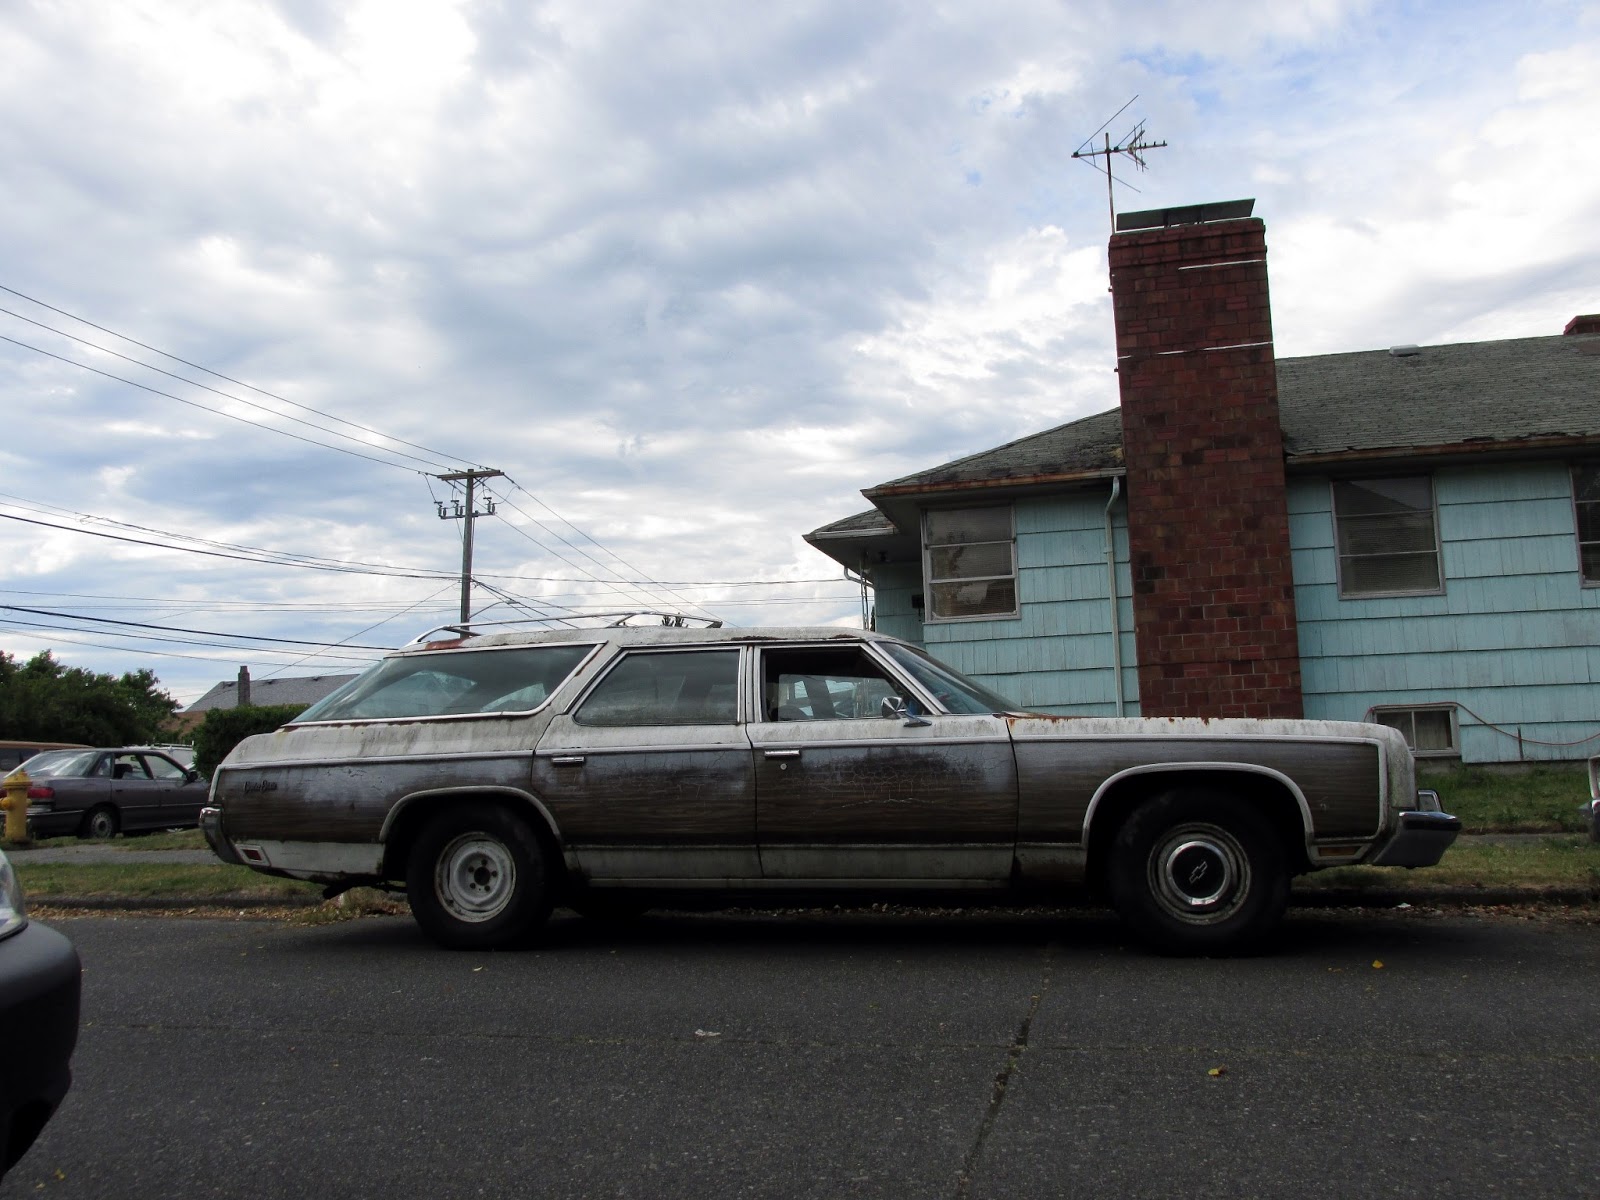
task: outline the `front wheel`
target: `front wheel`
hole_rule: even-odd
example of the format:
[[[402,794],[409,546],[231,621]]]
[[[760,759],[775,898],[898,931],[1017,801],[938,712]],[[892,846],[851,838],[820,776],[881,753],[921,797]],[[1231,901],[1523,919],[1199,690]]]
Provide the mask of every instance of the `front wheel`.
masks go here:
[[[424,827],[408,855],[407,898],[414,917],[425,933],[441,946],[453,949],[501,949],[523,943],[545,920],[551,908],[549,871],[543,847],[530,825],[503,807],[475,802],[441,812]]]
[[[1287,908],[1290,875],[1283,846],[1265,817],[1253,806],[1236,797],[1210,791],[1185,789],[1167,793],[1141,805],[1118,832],[1112,844],[1109,881],[1113,903],[1122,919],[1157,950],[1177,954],[1236,954],[1255,950],[1279,924]]]

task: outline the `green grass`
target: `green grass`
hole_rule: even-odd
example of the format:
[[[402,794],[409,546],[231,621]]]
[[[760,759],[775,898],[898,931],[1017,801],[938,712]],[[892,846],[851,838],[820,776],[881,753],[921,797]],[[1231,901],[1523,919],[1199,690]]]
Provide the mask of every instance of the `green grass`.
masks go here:
[[[1590,799],[1587,772],[1584,766],[1537,766],[1526,771],[1500,772],[1472,766],[1426,769],[1419,765],[1418,786],[1438,790],[1444,810],[1462,818],[1466,832],[1578,832],[1586,829],[1580,807]]]
[[[195,830],[165,831],[135,835],[120,834],[110,840],[96,841],[69,836],[37,839],[27,845],[31,849],[62,848],[93,846],[97,848],[119,851],[204,850],[208,848],[203,834]],[[0,848],[9,851],[20,847],[8,840],[0,839]]]
[[[1513,844],[1457,842],[1437,866],[1409,870],[1397,867],[1337,867],[1300,877],[1295,881],[1296,890],[1314,890],[1332,887],[1378,889],[1426,889],[1430,887],[1505,887],[1600,888],[1600,846],[1579,835],[1557,835]]]
[[[268,876],[242,866],[225,864],[95,863],[34,863],[23,861],[12,864],[29,902],[49,902],[53,897],[104,898],[190,897],[201,899],[236,896],[266,899],[320,895],[321,885]]]

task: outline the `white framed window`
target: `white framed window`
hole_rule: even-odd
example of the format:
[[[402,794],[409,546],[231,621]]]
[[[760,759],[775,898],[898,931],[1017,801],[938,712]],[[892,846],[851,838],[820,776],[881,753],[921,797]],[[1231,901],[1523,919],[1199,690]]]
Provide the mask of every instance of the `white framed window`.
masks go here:
[[[1428,475],[1377,479],[1338,481],[1331,484],[1338,564],[1339,593],[1343,597],[1437,594],[1443,590],[1434,491]]]
[[[1572,473],[1576,531],[1578,544],[1581,583],[1585,586],[1600,586],[1600,464],[1586,464],[1573,467]]]
[[[1371,721],[1396,729],[1405,737],[1407,744],[1418,757],[1439,756],[1455,756],[1459,754],[1459,744],[1456,706],[1451,704],[1414,707],[1373,708],[1369,717]]]
[[[976,508],[929,510],[924,519],[925,570],[929,620],[944,621],[1015,616],[1019,613],[1016,580],[1015,541],[1013,509],[1007,505]]]

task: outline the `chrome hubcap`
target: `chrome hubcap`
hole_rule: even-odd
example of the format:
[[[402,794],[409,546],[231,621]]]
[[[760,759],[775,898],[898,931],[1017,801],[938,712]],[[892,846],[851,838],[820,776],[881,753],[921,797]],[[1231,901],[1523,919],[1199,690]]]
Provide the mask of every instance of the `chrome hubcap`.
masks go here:
[[[435,872],[435,887],[440,903],[457,919],[470,922],[481,922],[494,918],[507,908],[515,891],[516,869],[509,850],[502,842],[484,833],[469,833],[457,837],[446,846],[439,856]]]
[[[1250,873],[1248,858],[1239,842],[1224,828],[1195,822],[1170,831],[1155,847],[1150,860],[1151,890],[1166,913],[1186,922],[1205,925],[1226,919],[1238,910],[1249,893]]]

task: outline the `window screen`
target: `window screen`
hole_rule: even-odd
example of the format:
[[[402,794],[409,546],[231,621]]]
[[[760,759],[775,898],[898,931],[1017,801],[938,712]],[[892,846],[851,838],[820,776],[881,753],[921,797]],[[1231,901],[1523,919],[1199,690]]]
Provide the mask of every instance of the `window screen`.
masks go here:
[[[1338,551],[1340,594],[1346,597],[1439,592],[1442,584],[1432,485],[1428,476],[1334,482],[1333,501]]]
[[[1375,709],[1372,720],[1398,730],[1405,738],[1408,745],[1417,755],[1440,754],[1452,754],[1456,752],[1454,706],[1412,709]]]
[[[1584,465],[1573,469],[1573,482],[1581,578],[1583,583],[1600,585],[1600,465]]]
[[[933,620],[1012,615],[1018,612],[1012,508],[1004,506],[979,508],[928,511],[925,521],[927,587]]]

